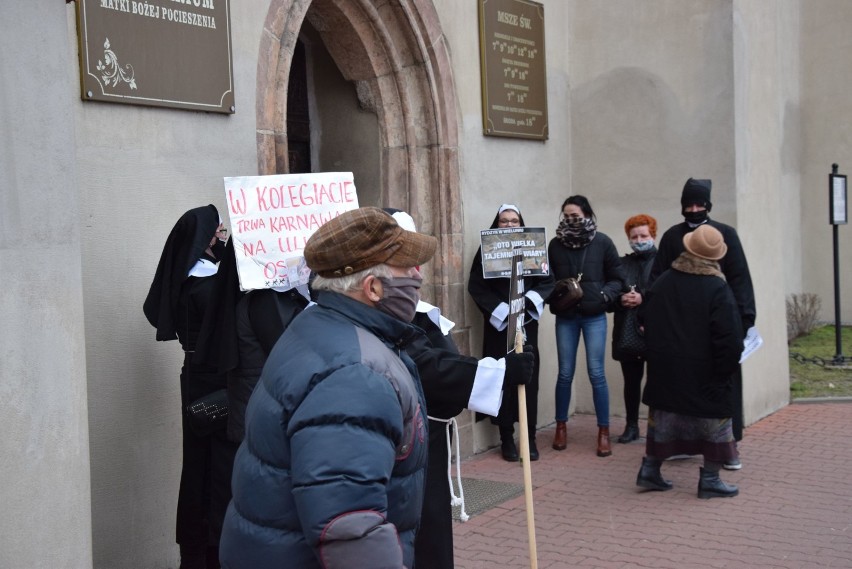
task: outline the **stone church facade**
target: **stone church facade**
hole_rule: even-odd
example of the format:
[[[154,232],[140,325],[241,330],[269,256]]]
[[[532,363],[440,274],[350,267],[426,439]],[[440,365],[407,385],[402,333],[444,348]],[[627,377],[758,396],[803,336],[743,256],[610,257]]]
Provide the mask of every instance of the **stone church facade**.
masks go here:
[[[291,172],[297,163],[315,171],[353,171],[361,204],[410,210],[420,230],[439,238],[439,254],[425,269],[425,296],[456,323],[455,340],[469,354],[480,353],[482,319],[466,292],[467,274],[480,237],[501,203],[516,202],[529,226],[545,227],[551,237],[565,196],[586,194],[598,214],[600,228],[626,254],[623,220],[638,212],[655,215],[662,229],[679,221],[679,192],[687,177],[713,178],[713,218],[736,226],[750,263],[758,307],[757,326],[766,344],[744,364],[746,422],[752,423],[789,403],[784,299],[791,293],[815,292],[823,299],[823,320],[833,319],[831,228],[828,224],[827,176],[836,161],[844,174],[852,155],[850,37],[852,6],[842,0],[617,0],[600,4],[578,0],[544,0],[548,138],[544,141],[483,135],[478,0],[242,0],[229,4],[235,113],[223,114],[86,101],[81,97],[77,2],[4,2],[0,17],[6,23],[0,56],[3,140],[0,158],[3,296],[0,346],[7,457],[0,469],[4,509],[2,567],[175,567],[174,513],[180,469],[179,346],[158,342],[140,310],[166,235],[182,211],[211,202],[225,213],[222,177]],[[543,317],[540,333],[542,361],[538,427],[552,425],[556,360],[552,316]],[[467,456],[491,448],[497,440],[493,427],[464,413],[459,417],[463,451]],[[607,361],[614,426],[623,415],[620,368]],[[852,278],[847,227],[840,226],[841,283]],[[583,380],[577,382],[573,413],[592,413],[591,390]]]

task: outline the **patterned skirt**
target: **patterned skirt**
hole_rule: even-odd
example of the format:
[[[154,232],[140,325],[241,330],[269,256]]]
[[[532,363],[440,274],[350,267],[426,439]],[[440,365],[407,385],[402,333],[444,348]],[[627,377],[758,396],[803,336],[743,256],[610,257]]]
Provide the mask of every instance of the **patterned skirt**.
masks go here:
[[[688,416],[650,408],[646,441],[646,455],[662,460],[675,455],[703,455],[706,461],[723,463],[736,459],[738,455],[732,431],[732,418],[705,418]]]

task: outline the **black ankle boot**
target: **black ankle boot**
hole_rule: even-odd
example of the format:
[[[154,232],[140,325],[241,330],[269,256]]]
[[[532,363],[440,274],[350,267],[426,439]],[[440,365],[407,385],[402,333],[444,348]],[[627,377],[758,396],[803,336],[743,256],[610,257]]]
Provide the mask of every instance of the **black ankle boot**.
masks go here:
[[[535,461],[539,460],[540,456],[536,443],[534,435],[529,439],[529,449],[530,461]]]
[[[631,442],[638,439],[640,435],[638,426],[638,422],[628,422],[623,433],[616,441],[623,444]]]
[[[519,456],[517,448],[512,437],[502,440],[501,445],[501,453],[504,460],[511,462],[516,462],[519,460]]]
[[[719,471],[712,471],[700,466],[700,475],[698,487],[698,498],[704,499],[708,499],[716,497],[732,497],[738,495],[738,486],[727,484],[719,478]]]
[[[643,456],[641,468],[637,476],[636,486],[652,490],[663,491],[671,490],[673,486],[672,482],[663,478],[660,471],[660,462]]]
[[[519,455],[518,450],[514,441],[514,429],[513,425],[499,425],[499,431],[501,442],[501,453],[504,460],[511,462],[517,462],[519,459]]]

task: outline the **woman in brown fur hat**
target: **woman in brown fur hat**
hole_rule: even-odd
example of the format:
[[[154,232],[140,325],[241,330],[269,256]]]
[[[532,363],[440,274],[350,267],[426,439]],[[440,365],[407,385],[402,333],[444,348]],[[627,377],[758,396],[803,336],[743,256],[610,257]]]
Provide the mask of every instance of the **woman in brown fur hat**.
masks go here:
[[[661,476],[660,467],[663,459],[680,454],[703,454],[704,466],[700,468],[698,498],[728,497],[738,495],[738,488],[719,479],[719,470],[725,462],[738,458],[732,430],[732,417],[735,405],[731,375],[738,365],[743,346],[743,332],[735,298],[717,261],[725,256],[727,248],[721,233],[712,226],[703,225],[683,237],[684,251],[654,283],[648,292],[642,313],[647,344],[648,378],[642,400],[650,407],[645,456],[637,478],[637,486],[653,490],[669,490],[673,484]]]

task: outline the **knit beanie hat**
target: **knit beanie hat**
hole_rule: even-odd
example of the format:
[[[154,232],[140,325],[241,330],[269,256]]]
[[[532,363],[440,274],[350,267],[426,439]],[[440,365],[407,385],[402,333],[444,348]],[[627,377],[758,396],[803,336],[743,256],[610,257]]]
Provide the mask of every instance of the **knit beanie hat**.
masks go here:
[[[705,207],[708,212],[712,209],[712,205],[710,198],[712,183],[711,179],[697,179],[689,178],[683,188],[681,200],[681,205],[684,208],[690,205],[699,205]]]

